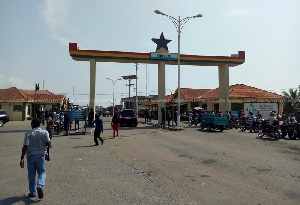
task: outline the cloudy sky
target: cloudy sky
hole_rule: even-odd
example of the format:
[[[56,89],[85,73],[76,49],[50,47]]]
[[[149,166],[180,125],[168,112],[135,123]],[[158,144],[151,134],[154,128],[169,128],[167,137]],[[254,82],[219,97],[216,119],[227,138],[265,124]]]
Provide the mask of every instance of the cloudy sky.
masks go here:
[[[150,38],[159,38],[161,31],[166,38],[172,40],[168,45],[170,53],[177,53],[177,33],[174,25],[167,17],[153,13],[156,9],[175,17],[184,17],[202,14],[203,18],[191,19],[184,27],[181,34],[181,53],[199,55],[214,55],[229,56],[240,51],[246,51],[246,62],[240,66],[230,68],[230,84],[244,84],[273,92],[279,93],[290,88],[296,89],[299,85],[300,63],[299,51],[300,45],[300,0],[253,0],[249,1],[231,0],[212,0],[208,1],[200,0],[153,0],[149,1],[143,0],[88,0],[84,1],[72,0],[33,0],[29,1],[11,0],[1,0],[0,5],[0,89],[15,86],[22,89],[33,89],[36,82],[43,88],[56,93],[66,93],[72,101],[74,96],[75,103],[84,105],[88,104],[89,84],[89,63],[73,61],[68,52],[68,42],[77,42],[80,49],[139,52],[155,52],[156,46]],[[97,63],[97,97],[100,105],[107,106],[112,103],[112,83],[105,78],[117,79],[121,76],[135,74],[135,64],[105,63]],[[218,76],[217,67],[181,66],[181,87],[190,88],[218,88]],[[157,94],[157,66],[140,64],[138,68],[138,95]],[[167,94],[174,92],[177,86],[177,66],[166,66],[166,90]],[[118,81],[115,86],[115,94],[117,103],[123,97],[127,97],[129,91],[125,81]],[[135,92],[132,86],[131,93]]]

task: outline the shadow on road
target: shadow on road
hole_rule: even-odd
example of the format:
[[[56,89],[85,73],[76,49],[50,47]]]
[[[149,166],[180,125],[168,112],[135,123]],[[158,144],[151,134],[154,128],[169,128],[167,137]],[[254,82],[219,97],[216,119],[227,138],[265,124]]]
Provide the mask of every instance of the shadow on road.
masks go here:
[[[93,145],[87,145],[83,146],[76,146],[72,148],[81,148],[92,147],[96,147]]]
[[[24,132],[24,133],[30,129],[26,130],[10,130],[4,131],[0,131],[0,133],[17,133]]]
[[[0,202],[1,205],[8,205],[15,204],[19,202],[23,202],[25,204],[31,204],[38,203],[41,201],[39,200],[35,201],[28,197],[29,196],[22,195],[24,196],[18,196],[10,197],[5,199],[1,199]]]
[[[278,141],[280,140],[276,140],[273,138],[269,137],[265,138],[261,137],[256,137],[256,139],[259,139],[263,141]]]
[[[119,130],[129,130],[134,129],[138,130],[153,129],[158,129],[160,128],[150,125],[149,126],[141,127],[136,126],[138,127],[119,127]]]

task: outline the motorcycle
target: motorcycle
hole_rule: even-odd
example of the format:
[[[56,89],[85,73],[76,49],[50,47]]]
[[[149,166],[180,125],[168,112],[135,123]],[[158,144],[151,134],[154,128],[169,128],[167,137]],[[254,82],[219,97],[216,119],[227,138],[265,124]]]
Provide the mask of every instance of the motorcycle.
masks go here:
[[[247,130],[251,130],[250,129],[252,125],[252,124],[248,119],[244,119],[246,120],[241,121],[240,127],[241,131],[245,132],[243,131]]]
[[[193,117],[191,121],[189,126],[193,126],[192,125],[198,126],[197,125],[199,122],[198,115],[197,115],[193,116]]]
[[[261,124],[261,126],[258,132],[258,137],[261,138],[266,135],[274,139],[275,140],[279,140],[281,136],[281,128],[280,124],[278,120],[274,121],[273,126],[270,126],[269,124],[269,120],[263,120]]]
[[[260,128],[260,122],[258,121],[254,121],[256,122],[252,122],[250,129],[250,132],[254,131],[252,132],[257,133],[258,133]]]

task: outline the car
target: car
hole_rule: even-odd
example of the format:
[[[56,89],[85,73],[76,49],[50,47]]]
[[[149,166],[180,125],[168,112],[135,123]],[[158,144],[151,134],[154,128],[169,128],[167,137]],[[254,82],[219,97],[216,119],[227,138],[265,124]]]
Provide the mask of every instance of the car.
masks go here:
[[[137,116],[134,109],[124,109],[120,111],[119,119],[119,123],[121,127],[122,126],[126,124],[126,125],[130,126],[134,126],[136,127],[138,125]]]
[[[9,122],[9,116],[5,110],[1,109],[0,110],[0,127],[2,127],[5,123]]]

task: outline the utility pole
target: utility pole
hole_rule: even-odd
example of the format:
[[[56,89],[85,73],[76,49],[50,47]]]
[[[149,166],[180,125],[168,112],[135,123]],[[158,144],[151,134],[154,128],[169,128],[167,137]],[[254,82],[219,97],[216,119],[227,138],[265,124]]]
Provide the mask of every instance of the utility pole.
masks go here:
[[[148,76],[147,63],[146,65],[146,97],[148,94],[147,89],[148,87],[148,83],[147,85],[148,80]]]
[[[137,77],[136,79],[136,106],[135,104],[136,110],[135,108],[136,112],[136,113],[138,117],[138,108],[139,110],[138,105],[138,97],[137,92],[138,94],[137,88],[138,90],[137,83]],[[136,77],[137,75],[138,67],[138,63],[135,64],[136,68]]]
[[[129,82],[130,83],[125,85],[129,87],[129,99],[128,97],[129,102],[129,106],[128,107],[126,106],[127,109],[130,109],[135,106],[131,106],[130,93],[130,87],[135,84],[132,84],[131,81],[133,79],[137,79],[137,75],[130,75],[126,76],[122,76],[122,77],[124,80],[128,80]],[[137,73],[137,70],[136,71]]]
[[[130,83],[125,85],[129,87],[129,105],[128,109],[132,108],[131,107],[130,96],[130,89],[131,91],[130,87],[133,85],[135,85],[131,83],[131,79],[128,79],[129,82]]]

